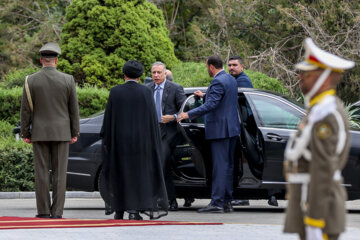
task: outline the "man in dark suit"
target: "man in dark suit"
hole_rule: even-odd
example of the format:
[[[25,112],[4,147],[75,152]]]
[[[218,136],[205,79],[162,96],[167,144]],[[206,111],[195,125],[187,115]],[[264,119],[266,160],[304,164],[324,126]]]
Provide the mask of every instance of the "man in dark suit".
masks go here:
[[[146,85],[154,91],[154,97],[158,120],[160,126],[162,141],[164,161],[164,169],[165,181],[169,202],[169,210],[174,211],[178,210],[178,206],[172,176],[171,165],[172,159],[171,161],[172,154],[181,135],[177,129],[177,114],[186,98],[183,87],[175,82],[166,80],[166,66],[161,62],[155,62],[152,66],[152,74],[153,82]]]
[[[223,70],[223,63],[220,57],[216,56],[210,56],[206,63],[208,72],[211,77],[214,77],[208,88],[205,96],[199,90],[194,93],[200,97],[204,97],[205,103],[199,107],[185,113],[181,113],[178,118],[178,121],[189,118],[192,119],[205,115],[205,138],[210,141],[213,165],[212,186],[212,199],[209,205],[198,210],[199,213],[211,212],[215,213],[232,212],[233,210],[231,203],[233,190],[233,178],[234,156],[237,138],[240,133],[240,128],[237,105],[237,84],[234,78]]]
[[[56,69],[57,61],[57,57],[61,52],[60,47],[55,43],[48,43],[40,49],[42,69],[26,78],[22,97],[21,108],[21,136],[25,142],[33,144],[35,175],[35,187],[37,207],[38,214],[35,217],[48,218],[62,218],[65,199],[66,183],[66,173],[68,160],[69,144],[76,142],[79,135],[79,118],[77,94],[73,76],[60,72]],[[51,170],[52,184],[52,204],[50,199],[49,188],[50,183],[49,174],[49,170]]]
[[[253,88],[253,85],[249,77],[245,74],[243,70],[244,70],[243,61],[241,57],[239,56],[233,56],[229,58],[228,64],[228,68],[229,74],[231,74],[235,78],[237,82],[237,86],[240,87],[249,88]]]

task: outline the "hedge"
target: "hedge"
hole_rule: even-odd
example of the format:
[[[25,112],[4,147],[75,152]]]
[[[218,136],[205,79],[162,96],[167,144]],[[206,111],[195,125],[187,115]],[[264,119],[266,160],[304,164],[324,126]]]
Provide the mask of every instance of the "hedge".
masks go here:
[[[178,64],[171,69],[170,69],[173,73],[174,81],[178,83],[184,87],[193,87],[208,86],[210,83],[212,78],[209,75],[207,71],[206,64],[204,63],[187,62],[183,62]],[[262,73],[249,70],[243,71],[248,75],[252,82],[255,88],[273,91],[279,93],[286,94],[286,90],[278,79],[272,78]],[[228,67],[225,67],[226,72]]]
[[[95,113],[104,109],[106,105],[109,91],[105,89],[97,88],[86,87],[84,88],[79,88],[77,89],[79,105],[80,117],[87,117]],[[11,124],[15,124],[19,121],[20,117],[20,109],[22,93],[22,88],[17,87],[10,89],[1,89],[0,98],[0,102],[3,104],[0,104],[0,119],[5,120]]]
[[[26,144],[22,141],[15,141],[15,138],[12,134],[12,130],[14,126],[5,121],[0,121],[0,191],[34,191],[34,171],[33,162],[32,147],[30,144]]]

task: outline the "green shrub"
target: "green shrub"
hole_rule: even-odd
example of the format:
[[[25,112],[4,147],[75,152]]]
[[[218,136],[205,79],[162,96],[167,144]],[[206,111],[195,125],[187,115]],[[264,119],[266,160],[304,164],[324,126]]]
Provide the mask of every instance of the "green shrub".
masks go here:
[[[283,85],[282,84],[278,79],[272,78],[263,73],[249,70],[245,70],[244,72],[248,75],[251,80],[253,84],[254,88],[268,90],[284,94],[287,94],[287,92]]]
[[[187,62],[183,62],[174,66],[171,70],[173,73],[174,81],[178,83],[184,87],[195,87],[208,86],[210,83],[212,78],[209,75],[207,71],[206,64],[204,63]],[[286,94],[286,90],[278,80],[270,77],[262,73],[249,70],[244,70],[251,80],[255,88],[261,89],[268,90],[281,93]]]
[[[157,61],[161,61],[170,66],[175,65],[178,61],[174,53],[174,47],[168,35],[168,33],[162,13],[156,6],[156,5],[145,0],[110,0],[106,1],[88,0],[73,0],[67,9],[66,14],[67,23],[63,27],[61,36],[62,42],[61,48],[63,52],[59,64],[59,68],[65,72],[73,75],[81,86],[86,83],[100,87],[104,87],[109,88],[120,83],[119,80],[122,76],[122,68],[125,62],[132,59],[138,60],[144,65],[145,73],[150,71],[151,64]]]
[[[185,62],[181,62],[170,69],[173,73],[174,81],[178,83],[184,87],[193,87],[208,86],[210,83],[212,78],[209,75],[207,71],[206,65],[205,63]]]
[[[103,110],[105,109],[107,101],[109,95],[109,91],[108,90],[103,88],[98,88],[86,87],[84,88],[77,88],[78,99],[79,103],[79,108],[80,116],[83,117],[87,117],[93,114]]]
[[[16,87],[21,87],[24,85],[24,81],[26,76],[32,74],[37,71],[40,70],[36,68],[31,66],[24,69],[9,71],[9,73],[3,77],[0,87],[3,88],[10,89]]]
[[[34,191],[34,171],[32,151],[32,147],[30,144],[26,144],[22,141],[16,142],[14,138],[0,138],[0,191]]]
[[[22,88],[18,87],[14,87],[16,88],[8,89],[2,89],[0,92],[0,120],[5,120],[9,122],[11,124],[16,124],[20,118],[20,108],[21,104]]]
[[[81,117],[87,117],[101,110],[105,109],[109,93],[109,91],[105,89],[99,88],[85,87],[83,88],[77,88],[77,91],[79,103],[79,111]],[[3,104],[0,104],[0,120],[4,120],[14,125],[19,121],[20,117],[20,111],[22,92],[22,88],[18,87],[11,89],[2,89],[0,92],[0,102]]]
[[[13,125],[6,121],[1,121],[0,119],[0,139],[3,138],[12,138],[13,136],[13,131],[14,125]]]

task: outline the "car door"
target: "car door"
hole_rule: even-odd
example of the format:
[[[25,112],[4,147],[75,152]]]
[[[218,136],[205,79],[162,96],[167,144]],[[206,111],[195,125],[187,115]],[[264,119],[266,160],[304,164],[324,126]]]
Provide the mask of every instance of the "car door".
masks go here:
[[[263,184],[271,184],[284,183],[283,169],[284,151],[290,135],[294,132],[296,132],[297,126],[300,121],[303,117],[305,113],[300,107],[288,100],[282,97],[268,93],[258,92],[247,92],[245,95],[251,108],[257,127],[261,132],[264,144],[265,161],[262,178]]]
[[[209,175],[212,167],[208,165],[211,161],[210,147],[208,143],[205,139],[205,130],[203,117],[191,120],[189,119],[184,120],[178,125],[178,129],[181,133],[183,137],[182,143],[177,145],[174,156],[175,157],[176,169],[175,173],[184,180],[195,181],[200,181],[204,182]],[[185,100],[179,112],[187,112],[203,104],[202,99],[195,95],[191,95]]]

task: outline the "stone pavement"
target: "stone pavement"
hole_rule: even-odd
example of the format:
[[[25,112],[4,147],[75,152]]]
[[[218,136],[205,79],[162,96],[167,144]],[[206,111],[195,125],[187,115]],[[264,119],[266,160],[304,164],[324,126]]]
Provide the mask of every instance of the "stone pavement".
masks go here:
[[[267,200],[251,200],[249,207],[235,207],[235,212],[228,214],[200,214],[196,213],[196,209],[206,205],[209,200],[196,200],[191,208],[182,208],[183,199],[179,199],[180,212],[170,212],[169,215],[161,220],[178,221],[221,222],[226,223],[223,225],[206,225],[168,226],[147,226],[125,227],[83,228],[37,229],[0,230],[0,240],[33,240],[42,239],[55,240],[80,239],[93,240],[97,239],[108,240],[116,239],[137,240],[143,239],[150,240],[166,240],[171,239],[178,240],[216,240],[238,239],[261,240],[293,240],[298,239],[296,235],[282,233],[284,217],[284,210],[286,207],[287,201],[279,201],[279,208],[267,206]],[[65,204],[64,217],[69,218],[79,218],[104,219],[114,217],[104,215],[104,204],[97,192],[93,193],[77,192],[67,192],[67,198]],[[0,215],[5,216],[10,216],[33,217],[36,213],[35,199],[33,193],[0,193]],[[347,231],[341,235],[340,240],[358,240],[360,235],[360,200],[347,202],[348,209],[352,212],[347,215]]]

